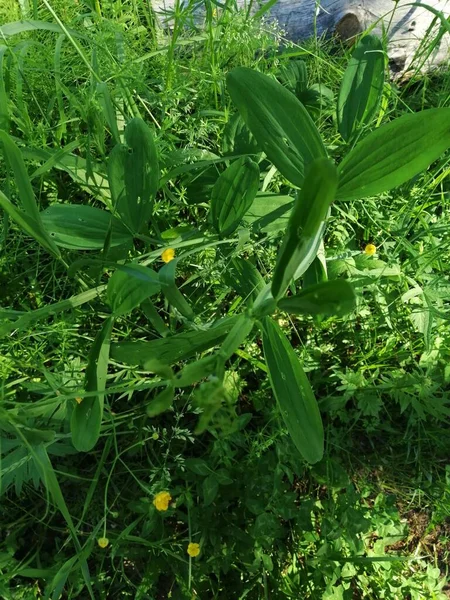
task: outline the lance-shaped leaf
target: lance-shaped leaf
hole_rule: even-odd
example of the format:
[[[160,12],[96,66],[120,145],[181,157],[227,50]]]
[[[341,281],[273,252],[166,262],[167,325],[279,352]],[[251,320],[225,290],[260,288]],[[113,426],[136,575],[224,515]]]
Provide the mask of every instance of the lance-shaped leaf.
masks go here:
[[[175,258],[163,266],[159,271],[159,278],[162,292],[170,303],[185,317],[190,320],[193,320],[195,315],[191,307],[183,295],[178,288],[175,281],[176,269],[178,259]]]
[[[231,287],[248,303],[252,304],[265,285],[264,280],[258,270],[250,261],[243,258],[238,257],[231,260],[228,268],[223,276],[225,283]]]
[[[49,252],[56,257],[60,257],[60,252],[50,236],[44,228],[26,167],[19,149],[13,140],[5,131],[0,130],[0,147],[7,163],[12,169],[18,192],[20,202],[23,210],[18,209],[3,193],[0,193],[0,205],[9,215],[25,232],[33,237]]]
[[[145,300],[151,296],[156,294],[161,290],[158,274],[149,268],[141,265],[129,264],[127,271],[117,270],[111,277],[108,283],[107,294],[107,300],[115,317],[128,313],[138,306]]]
[[[278,325],[271,318],[265,318],[262,325],[263,333],[263,349],[268,368],[271,385],[287,429],[295,445],[304,458],[311,463],[318,462],[323,457],[324,435],[322,421],[316,399],[299,360],[286,337]]]
[[[211,217],[213,225],[217,232],[222,236],[228,236],[238,227],[244,216],[251,206],[256,196],[259,184],[259,169],[257,164],[248,157],[243,157],[233,162],[220,176],[213,187],[211,198]]]
[[[325,225],[325,220],[330,206],[335,197],[338,182],[337,169],[329,159],[317,159],[310,166],[307,173],[303,189],[298,193],[296,202],[290,216],[288,225],[279,254],[273,277],[271,290],[273,297],[277,300],[284,294],[292,278],[300,276],[309,266],[316,256],[322,237]]]
[[[336,199],[343,200],[351,200],[376,195],[401,185],[424,170],[450,147],[450,108],[435,108],[412,114],[404,115],[370,133],[349,152],[339,166],[339,186]]]
[[[164,364],[171,365],[183,360],[187,359],[222,343],[236,322],[237,317],[228,317],[208,329],[193,331],[188,331],[171,336],[150,341],[121,342],[113,344],[111,350],[111,356],[119,362],[134,365],[143,365],[148,361],[156,359]]]
[[[132,242],[132,236],[122,223],[107,211],[89,206],[68,204],[54,204],[41,213],[42,221],[44,227],[56,245],[73,250],[101,250],[104,246],[106,237],[110,231],[110,248]]]
[[[356,305],[356,297],[352,286],[348,281],[338,279],[316,284],[303,290],[294,296],[281,299],[278,303],[278,308],[292,314],[334,316],[342,316],[352,311]]]
[[[95,445],[99,437],[103,414],[104,398],[109,357],[110,341],[113,322],[113,318],[109,317],[104,323],[97,335],[89,354],[85,377],[85,392],[98,392],[93,396],[84,397],[74,408],[71,418],[71,429],[73,446],[79,451],[84,452],[90,451]]]
[[[376,36],[366,35],[360,40],[355,49],[345,72],[340,88],[337,105],[337,111],[338,129],[344,139],[348,141],[362,126],[370,123],[378,108],[383,92],[385,68],[385,58],[381,41]]]
[[[232,70],[227,77],[227,87],[233,101],[256,140],[269,159],[286,179],[300,188],[303,184],[305,168],[313,159],[327,156],[326,151],[317,128],[305,108],[295,96],[278,82],[266,75],[245,67],[239,67]]]
[[[152,216],[154,198],[159,184],[159,168],[158,155],[151,131],[142,119],[134,118],[127,125],[125,131],[125,138],[127,146],[117,144],[111,153],[108,163],[108,179],[111,193],[114,203],[115,209],[125,225],[129,227],[133,233],[140,233],[144,228]]]

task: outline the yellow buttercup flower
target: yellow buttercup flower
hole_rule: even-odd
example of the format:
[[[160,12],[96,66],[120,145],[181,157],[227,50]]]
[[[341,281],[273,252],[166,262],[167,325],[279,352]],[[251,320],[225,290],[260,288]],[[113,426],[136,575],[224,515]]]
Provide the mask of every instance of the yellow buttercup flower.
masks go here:
[[[188,555],[191,557],[197,557],[200,553],[200,545],[197,543],[191,543],[193,542],[189,543],[187,550]]]
[[[154,505],[158,511],[167,511],[171,500],[172,499],[170,493],[166,491],[162,492],[160,492],[154,497],[153,502]]]
[[[104,537],[102,537],[97,540],[97,542],[99,547],[103,549],[107,547],[109,545],[109,541],[108,538]]]
[[[167,249],[163,251],[161,255],[161,260],[162,258],[163,262],[168,263],[175,258],[175,249],[173,248],[167,248]]]
[[[373,256],[376,253],[377,249],[375,245],[373,244],[368,244],[365,246],[364,253],[369,256]]]

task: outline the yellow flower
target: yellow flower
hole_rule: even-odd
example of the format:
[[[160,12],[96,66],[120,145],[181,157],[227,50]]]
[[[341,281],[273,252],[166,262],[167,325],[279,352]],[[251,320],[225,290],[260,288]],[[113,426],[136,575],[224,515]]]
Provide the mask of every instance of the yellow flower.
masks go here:
[[[168,248],[162,252],[161,257],[163,261],[163,262],[168,263],[175,258],[175,249],[171,248]]]
[[[377,249],[375,245],[373,244],[368,244],[365,246],[364,253],[369,256],[373,256],[376,253]]]
[[[97,540],[97,542],[99,547],[103,549],[107,547],[109,545],[109,541],[108,538],[104,537],[102,537]]]
[[[162,492],[160,492],[154,497],[153,502],[154,505],[158,511],[167,511],[171,500],[172,499],[170,493],[166,491]]]
[[[197,543],[191,543],[193,542],[189,543],[187,550],[188,555],[191,557],[197,557],[200,553],[200,545]]]
[[[77,403],[77,404],[81,404],[81,403],[83,400],[83,398],[81,397],[76,397],[75,400]]]

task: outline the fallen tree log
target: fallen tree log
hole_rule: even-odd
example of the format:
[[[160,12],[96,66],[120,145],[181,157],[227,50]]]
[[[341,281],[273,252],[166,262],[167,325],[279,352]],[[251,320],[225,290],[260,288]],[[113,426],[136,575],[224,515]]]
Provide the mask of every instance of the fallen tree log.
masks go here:
[[[447,61],[450,56],[450,0],[427,0],[427,2],[406,0],[279,0],[268,11],[269,18],[277,21],[286,34],[288,38],[296,42],[310,38],[315,34],[320,35],[337,32],[342,39],[350,40],[363,31],[370,29],[376,34],[386,39],[391,71],[395,76],[404,76],[414,63],[414,67],[422,71],[428,70]],[[164,11],[173,9],[176,0],[154,0],[154,7],[156,14],[162,15]],[[256,11],[268,1],[254,0],[252,4],[252,11]],[[447,30],[435,11],[442,13],[447,20]],[[248,0],[236,0],[239,7],[248,6]]]

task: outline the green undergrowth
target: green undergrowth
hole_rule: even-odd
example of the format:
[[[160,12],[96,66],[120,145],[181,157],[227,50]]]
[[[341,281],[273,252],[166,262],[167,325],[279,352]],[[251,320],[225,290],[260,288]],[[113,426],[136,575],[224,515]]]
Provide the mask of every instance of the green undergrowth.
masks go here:
[[[239,121],[225,79],[234,67],[249,67],[277,79],[303,102],[332,158],[339,162],[349,148],[337,130],[335,103],[352,50],[335,40],[315,40],[301,45],[286,41],[281,28],[226,5],[206,4],[206,25],[196,28],[191,6],[177,5],[171,29],[158,25],[149,3],[141,1],[8,3],[0,8],[0,129],[8,132],[22,155],[40,211],[68,204],[90,206],[106,212],[113,205],[107,182],[109,163],[127,123],[145,121],[153,137],[161,171],[149,226],[117,246],[109,229],[94,250],[61,247],[58,258],[3,212],[0,239],[0,430],[1,434],[0,597],[9,600],[38,598],[261,599],[296,598],[333,600],[380,599],[443,600],[450,596],[446,577],[450,550],[449,357],[450,166],[448,152],[411,180],[374,197],[336,202],[331,207],[324,238],[328,279],[345,279],[355,287],[354,307],[347,314],[311,317],[276,311],[274,316],[304,368],[320,407],[325,435],[323,459],[308,465],[289,435],[270,385],[263,345],[255,327],[224,362],[220,390],[207,362],[209,346],[193,352],[205,373],[190,386],[177,387],[169,378],[179,376],[191,356],[162,361],[157,348],[151,357],[132,359],[120,343],[158,341],[179,333],[203,332],[215,321],[245,313],[254,288],[236,289],[240,264],[255,266],[267,284],[273,275],[294,194],[292,185],[265,157],[259,158],[259,190],[282,199],[276,219],[247,210],[240,227],[225,235],[222,221],[211,235],[211,198],[216,180],[235,159],[257,153],[255,139]],[[450,105],[450,75],[446,69],[401,84],[385,80],[379,109],[359,136],[402,115]],[[163,252],[174,248],[177,270],[167,290],[121,311],[110,282],[124,264],[140,261],[155,272],[165,268]],[[86,383],[92,373],[92,349],[111,323],[112,329],[102,424],[92,448],[82,451],[74,441],[73,415],[100,393],[98,359],[95,386]],[[21,188],[2,152],[0,164],[0,189],[19,206]],[[161,491],[171,494],[166,510],[159,510],[153,501]],[[40,22],[32,33],[23,25],[9,26],[23,17]],[[100,290],[84,301],[72,300],[98,286]],[[188,544],[199,544],[199,556],[188,555]],[[296,294],[296,282],[289,283],[289,294]]]

